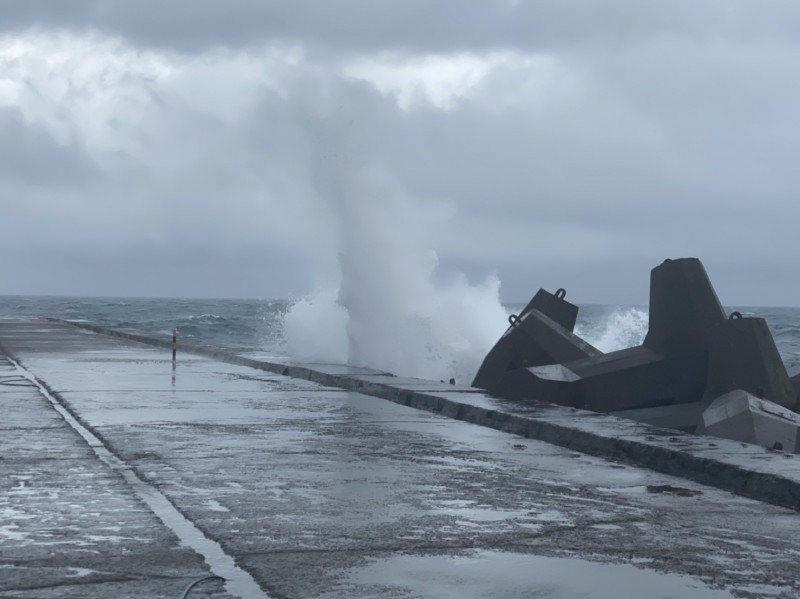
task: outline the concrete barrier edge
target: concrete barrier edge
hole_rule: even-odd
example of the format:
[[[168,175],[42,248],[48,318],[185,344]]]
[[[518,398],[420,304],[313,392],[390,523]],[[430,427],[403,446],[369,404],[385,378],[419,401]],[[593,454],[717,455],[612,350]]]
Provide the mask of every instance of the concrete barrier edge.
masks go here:
[[[252,359],[229,350],[202,344],[181,342],[180,351],[309,381],[325,386],[354,391],[462,421],[608,459],[625,462],[667,474],[687,479],[757,500],[800,511],[800,478],[756,469],[751,466],[721,459],[716,455],[706,456],[651,440],[650,432],[658,439],[663,439],[665,433],[681,437],[682,433],[635,424],[642,433],[635,438],[586,428],[545,418],[515,414],[455,400],[438,394],[395,387],[388,383],[367,382],[353,376],[327,373],[304,366]],[[82,322],[48,319],[94,332],[167,349],[171,348],[171,337],[144,334]],[[550,414],[564,411],[564,421],[575,417],[577,411],[547,404]],[[609,431],[618,428],[620,419],[607,415],[597,415],[596,423],[609,418]],[[764,458],[778,460],[789,456],[764,450]],[[736,447],[738,443],[715,439],[715,445]]]

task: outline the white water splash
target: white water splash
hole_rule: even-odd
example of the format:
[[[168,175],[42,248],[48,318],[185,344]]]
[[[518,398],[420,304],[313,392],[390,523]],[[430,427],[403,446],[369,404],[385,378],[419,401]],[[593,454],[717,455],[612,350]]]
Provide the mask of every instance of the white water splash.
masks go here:
[[[347,311],[338,301],[338,290],[325,290],[295,301],[283,317],[284,336],[288,353],[293,359],[303,362],[347,363],[348,343],[346,328],[348,319]]]
[[[346,363],[388,371],[398,375],[440,380],[454,378],[460,383],[470,383],[484,356],[507,327],[507,314],[499,299],[499,281],[494,276],[475,286],[461,273],[441,273],[436,252],[431,249],[438,229],[446,225],[446,215],[439,206],[422,203],[402,193],[396,183],[379,170],[339,168],[336,173],[328,169],[318,187],[323,191],[338,225],[340,282],[338,290],[321,292],[296,302],[285,315],[285,334],[290,354],[297,360]]]
[[[647,311],[637,308],[623,308],[612,312],[594,322],[581,322],[576,326],[575,333],[592,345],[603,352],[610,352],[635,346],[641,344],[648,331],[649,320]]]

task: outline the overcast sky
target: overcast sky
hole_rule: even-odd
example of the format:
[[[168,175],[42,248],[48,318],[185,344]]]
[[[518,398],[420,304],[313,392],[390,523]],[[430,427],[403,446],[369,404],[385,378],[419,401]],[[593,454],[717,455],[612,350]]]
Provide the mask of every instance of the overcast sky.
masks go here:
[[[526,301],[540,287],[566,287],[575,302],[646,303],[650,269],[668,257],[697,256],[703,260],[724,304],[800,305],[800,35],[800,4],[793,0],[552,1],[374,0],[136,0],[0,0],[0,294],[40,294],[296,298],[337,277],[343,220],[340,196],[356,195],[388,229],[420,228],[408,237],[438,255],[437,277],[460,271],[476,284],[496,273],[504,300]]]

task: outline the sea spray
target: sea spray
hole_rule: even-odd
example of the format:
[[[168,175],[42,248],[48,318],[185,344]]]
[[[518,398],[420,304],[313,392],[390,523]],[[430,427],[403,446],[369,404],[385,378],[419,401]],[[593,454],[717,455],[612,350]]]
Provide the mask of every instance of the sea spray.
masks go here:
[[[593,314],[588,319],[579,314],[579,321],[574,332],[602,352],[610,352],[638,345],[643,341],[648,329],[648,314],[646,310],[633,307],[611,309],[605,307],[604,314]],[[587,312],[585,308],[580,312]]]
[[[471,284],[463,273],[442,273],[433,244],[437,229],[446,225],[446,212],[441,206],[419,201],[402,192],[399,185],[380,169],[363,167],[355,169],[338,161],[339,169],[317,172],[318,184],[338,227],[339,284],[337,292],[323,291],[296,302],[284,317],[287,347],[295,359],[341,362],[388,371],[398,375],[443,380],[454,378],[461,383],[469,383],[485,355],[507,326],[507,314],[499,300],[499,281],[493,275],[478,285]]]
[[[286,351],[293,359],[303,362],[347,363],[348,345],[346,330],[348,317],[346,309],[339,303],[337,290],[327,290],[315,293],[294,302],[283,316],[283,333]]]

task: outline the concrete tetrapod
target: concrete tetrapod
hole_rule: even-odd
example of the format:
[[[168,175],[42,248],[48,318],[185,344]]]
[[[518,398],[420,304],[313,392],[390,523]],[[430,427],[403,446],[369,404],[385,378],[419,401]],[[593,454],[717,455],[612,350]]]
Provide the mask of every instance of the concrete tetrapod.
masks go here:
[[[584,357],[600,355],[602,353],[572,333],[577,318],[578,308],[564,299],[566,293],[562,288],[553,294],[541,288],[519,315],[509,317],[511,325],[485,358],[471,386],[488,389],[508,371],[527,366],[548,364],[572,360]]]
[[[790,379],[765,320],[761,318],[736,318],[732,315],[730,319],[716,326],[712,332],[709,356],[708,376],[703,401],[706,406],[720,396],[734,390],[743,390],[759,398],[763,398],[791,410],[797,410],[797,393]]]
[[[626,411],[629,417],[654,424],[694,430],[700,410],[699,405],[684,409],[664,411],[665,406],[699,403],[705,389],[709,339],[714,326],[725,321],[725,314],[702,264],[695,258],[666,261],[652,270],[650,290],[650,328],[643,345],[606,354],[589,353],[576,359],[524,364],[510,356],[506,361],[511,366],[489,377],[477,377],[474,384],[498,396],[518,399],[531,398],[602,412]],[[551,339],[539,335],[535,340],[546,349],[554,346]]]
[[[791,383],[796,393],[797,397],[798,405],[800,405],[800,364],[798,364],[793,367],[787,369],[787,373],[789,377]]]
[[[793,452],[797,453],[800,448],[799,443],[800,415],[775,403],[755,396],[743,390],[738,389],[729,392],[715,399],[702,413],[702,420],[698,430],[709,435],[760,445],[768,448]]]
[[[751,431],[774,430],[759,423],[774,416],[779,408],[782,428],[793,419],[783,417],[799,407],[800,368],[787,373],[764,319],[742,319],[738,314],[728,320],[702,263],[695,257],[665,261],[651,271],[648,333],[640,346],[603,354],[539,312],[534,300],[489,353],[473,384],[503,398],[542,400],[573,407],[611,413],[650,424],[689,431],[718,431],[720,436],[760,443],[774,434],[757,434]],[[766,403],[743,403],[739,394],[735,402],[725,394],[738,390]],[[780,445],[794,452],[796,446],[785,438]]]
[[[710,336],[715,327],[726,320],[726,315],[702,263],[697,258],[683,258],[681,259],[668,259],[651,271],[649,309],[649,327],[643,345],[663,355],[670,355],[707,350]]]
[[[643,345],[598,356],[565,363],[518,369],[508,372],[490,392],[505,397],[516,399],[542,399],[563,405],[600,412],[631,411],[628,417],[653,424],[688,430],[694,430],[699,412],[699,399],[704,393],[707,355],[697,352],[666,358]],[[664,406],[684,405],[698,403],[696,408],[679,411],[690,415],[681,419],[673,412],[664,413]]]

